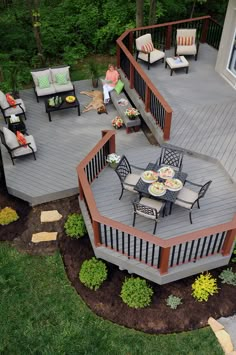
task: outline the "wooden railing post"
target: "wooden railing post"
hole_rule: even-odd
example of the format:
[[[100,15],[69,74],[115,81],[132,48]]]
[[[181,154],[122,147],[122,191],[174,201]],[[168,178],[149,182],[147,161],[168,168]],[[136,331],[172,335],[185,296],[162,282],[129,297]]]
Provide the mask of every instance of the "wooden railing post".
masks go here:
[[[150,112],[150,87],[149,89],[148,85],[146,85],[145,94],[145,110],[146,112]]]
[[[165,45],[165,49],[169,50],[171,47],[172,31],[172,25],[168,25],[166,31],[166,38]]]
[[[164,274],[168,273],[169,258],[170,252],[170,247],[166,248],[162,248],[161,246],[160,261],[160,273],[161,275]]]
[[[207,39],[207,36],[209,28],[209,18],[208,18],[204,20],[203,25],[201,36],[200,41],[201,43],[205,43]]]
[[[132,55],[133,53],[133,37],[134,39],[133,33],[131,30],[129,33],[129,50]]]
[[[231,251],[231,249],[236,237],[236,229],[232,229],[234,230],[229,230],[226,235],[222,248],[222,255],[225,256],[229,255]]]
[[[130,88],[133,89],[134,87],[134,67],[130,61]]]
[[[95,247],[97,247],[101,244],[100,241],[100,236],[99,223],[93,220],[92,224],[93,224],[94,237],[94,241]]]
[[[164,140],[169,140],[170,138],[171,123],[172,117],[172,113],[170,112],[166,112],[165,117],[164,133]]]

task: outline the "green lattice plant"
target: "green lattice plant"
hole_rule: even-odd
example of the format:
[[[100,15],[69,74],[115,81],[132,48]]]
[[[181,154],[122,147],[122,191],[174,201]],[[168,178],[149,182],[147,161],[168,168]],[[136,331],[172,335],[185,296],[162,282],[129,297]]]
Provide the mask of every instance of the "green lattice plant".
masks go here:
[[[218,293],[217,279],[213,278],[211,274],[207,272],[205,275],[203,274],[196,278],[195,282],[192,285],[192,291],[193,289],[192,295],[196,300],[200,302],[205,301],[207,302],[210,295],[214,295],[214,294]]]
[[[168,306],[172,309],[177,309],[177,308],[181,303],[182,305],[182,298],[172,295],[169,295],[167,299],[166,298],[166,302],[167,306]]]
[[[82,283],[87,287],[92,290],[97,290],[107,278],[107,269],[106,265],[103,261],[99,260],[94,257],[90,258],[92,259],[86,260],[84,261],[81,267],[81,269],[79,273],[79,278]]]
[[[123,302],[132,308],[143,308],[149,306],[151,303],[153,292],[152,288],[147,284],[146,280],[142,279],[138,277],[135,278],[133,277],[129,278],[126,278],[124,282],[123,283],[120,296],[121,296]]]
[[[16,211],[13,209],[9,207],[4,207],[0,212],[0,225],[7,225],[19,219],[19,217]]]
[[[70,214],[67,219],[64,226],[66,234],[66,235],[76,239],[81,237],[85,235],[87,232],[86,228],[82,214],[74,213],[72,214]]]
[[[236,272],[235,274],[232,270],[232,266],[231,268],[228,268],[224,270],[220,273],[219,278],[223,280],[220,282],[225,283],[231,285],[236,286]]]

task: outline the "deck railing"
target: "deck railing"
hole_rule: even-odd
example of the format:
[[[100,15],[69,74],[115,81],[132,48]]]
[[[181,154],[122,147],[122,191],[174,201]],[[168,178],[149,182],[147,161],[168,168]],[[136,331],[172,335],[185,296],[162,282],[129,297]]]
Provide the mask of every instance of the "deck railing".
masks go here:
[[[103,131],[101,140],[80,164],[77,169],[80,193],[80,200],[85,203],[93,230],[95,247],[101,246],[124,255],[129,259],[134,259],[151,267],[159,270],[160,274],[168,273],[169,268],[196,261],[203,258],[207,258],[213,255],[219,254],[226,256],[230,254],[236,233],[236,214],[232,221],[183,235],[177,236],[168,240],[164,240],[157,236],[144,232],[101,215],[97,209],[95,200],[90,185],[107,165],[106,158],[108,154],[115,152],[115,131]]]
[[[129,81],[131,89],[135,89],[137,93],[145,105],[145,111],[149,113],[150,112],[156,125],[160,127],[163,132],[163,136],[164,140],[168,140],[170,137],[172,109],[168,103],[158,90],[152,83],[141,67],[136,61],[133,55],[135,48],[135,39],[138,37],[147,33],[151,33],[154,47],[158,48],[160,45],[164,45],[166,49],[169,49],[175,45],[176,37],[176,30],[179,28],[197,28],[197,37],[201,43],[207,43],[218,50],[223,27],[217,23],[209,16],[195,18],[150,26],[138,28],[128,30],[121,35],[117,41],[117,65],[123,72]]]

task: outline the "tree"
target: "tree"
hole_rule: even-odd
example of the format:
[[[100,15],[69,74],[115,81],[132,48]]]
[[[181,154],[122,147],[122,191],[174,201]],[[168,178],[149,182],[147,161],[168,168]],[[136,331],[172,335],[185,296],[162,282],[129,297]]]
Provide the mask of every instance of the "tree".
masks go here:
[[[190,18],[193,18],[194,13],[196,5],[196,3],[198,3],[202,5],[202,4],[207,2],[207,0],[190,0],[190,2],[193,2],[190,15]]]
[[[153,25],[156,24],[156,0],[150,0],[149,18],[149,25]]]
[[[144,23],[144,11],[143,13],[144,7],[144,0],[136,0],[136,27],[142,27]]]

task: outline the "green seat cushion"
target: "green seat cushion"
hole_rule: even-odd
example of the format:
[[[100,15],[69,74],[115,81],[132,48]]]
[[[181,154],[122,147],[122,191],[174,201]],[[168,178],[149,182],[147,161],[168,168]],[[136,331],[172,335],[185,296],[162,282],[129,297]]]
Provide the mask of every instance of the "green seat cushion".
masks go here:
[[[119,79],[115,87],[115,92],[116,90],[117,94],[120,94],[122,91],[124,87],[124,83],[120,80]]]
[[[67,74],[65,73],[58,73],[55,75],[56,83],[60,85],[64,85],[68,83],[67,76]]]
[[[50,84],[48,76],[39,76],[38,79],[39,87],[40,89],[49,88],[50,86]]]

